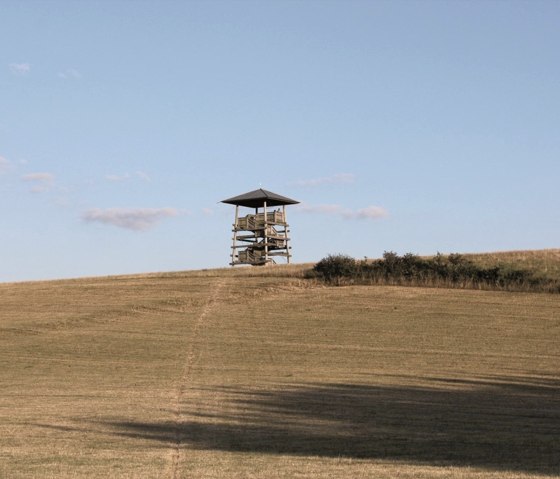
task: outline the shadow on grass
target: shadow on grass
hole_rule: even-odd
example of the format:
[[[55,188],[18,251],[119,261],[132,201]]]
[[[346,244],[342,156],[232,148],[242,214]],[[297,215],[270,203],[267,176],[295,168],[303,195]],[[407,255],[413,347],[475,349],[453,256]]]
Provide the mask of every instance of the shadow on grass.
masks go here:
[[[560,473],[560,381],[556,379],[528,381],[496,378],[476,381],[434,379],[425,387],[342,384],[309,384],[265,391],[220,388],[206,391],[208,398],[220,396],[222,406],[220,411],[197,408],[200,412],[192,414],[185,403],[185,422],[162,422],[109,421],[101,424],[109,427],[112,434],[152,440],[197,449],[338,457],[385,459],[436,465],[472,466],[495,470],[506,470],[556,474]]]

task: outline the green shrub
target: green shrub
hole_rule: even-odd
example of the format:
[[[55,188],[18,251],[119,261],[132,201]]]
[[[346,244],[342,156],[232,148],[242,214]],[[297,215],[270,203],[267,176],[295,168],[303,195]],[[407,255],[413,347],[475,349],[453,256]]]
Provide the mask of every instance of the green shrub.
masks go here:
[[[338,254],[334,255],[329,255],[321,260],[314,266],[313,271],[321,278],[329,282],[355,276],[358,271],[357,264],[354,258],[343,254]]]

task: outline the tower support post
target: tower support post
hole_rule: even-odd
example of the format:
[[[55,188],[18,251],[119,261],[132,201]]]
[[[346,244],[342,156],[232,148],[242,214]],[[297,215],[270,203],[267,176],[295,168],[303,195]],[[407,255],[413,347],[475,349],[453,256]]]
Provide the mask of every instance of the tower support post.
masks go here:
[[[233,267],[235,263],[235,258],[237,254],[237,244],[236,246],[238,228],[239,212],[239,205],[236,205],[235,212],[235,217],[232,231],[233,235],[232,239],[233,241],[231,255],[231,261],[230,265]]]
[[[287,206],[283,205],[283,210],[282,210],[284,226],[284,233],[285,239],[286,253],[287,263],[290,264],[290,262],[291,258],[289,240],[290,242],[287,218],[286,213],[286,207]]]
[[[264,248],[264,264],[267,265],[269,260],[268,253],[268,231],[267,204],[266,199],[263,204],[264,224],[263,236]]]

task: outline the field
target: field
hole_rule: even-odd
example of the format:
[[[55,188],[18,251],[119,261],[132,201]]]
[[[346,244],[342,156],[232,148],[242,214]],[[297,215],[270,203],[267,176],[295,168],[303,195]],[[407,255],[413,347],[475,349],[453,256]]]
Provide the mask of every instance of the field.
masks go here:
[[[0,284],[0,478],[278,478],[282,477],[359,478],[495,478],[560,477],[560,295],[380,286],[328,287],[303,279],[303,266],[254,269],[245,268],[25,283]]]

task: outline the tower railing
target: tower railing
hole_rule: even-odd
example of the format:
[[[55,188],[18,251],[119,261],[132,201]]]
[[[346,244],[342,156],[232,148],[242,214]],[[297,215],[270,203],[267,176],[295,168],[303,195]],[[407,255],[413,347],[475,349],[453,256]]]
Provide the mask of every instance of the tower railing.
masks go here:
[[[265,224],[265,213],[258,213],[256,214],[249,214],[244,217],[238,218],[236,226],[238,230],[247,230],[247,231],[259,229],[264,228]],[[271,212],[267,212],[266,217],[266,224],[270,224],[285,225],[285,214],[281,211],[273,211]]]

